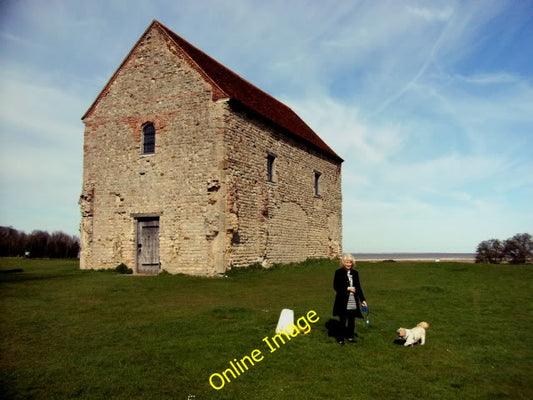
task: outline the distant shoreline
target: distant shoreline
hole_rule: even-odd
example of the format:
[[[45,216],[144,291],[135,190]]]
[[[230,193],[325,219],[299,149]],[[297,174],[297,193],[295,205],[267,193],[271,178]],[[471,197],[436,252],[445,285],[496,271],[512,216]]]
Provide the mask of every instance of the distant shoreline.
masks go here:
[[[385,260],[404,261],[433,261],[437,262],[444,261],[469,262],[475,262],[475,253],[352,253],[357,260],[364,261],[381,261]]]

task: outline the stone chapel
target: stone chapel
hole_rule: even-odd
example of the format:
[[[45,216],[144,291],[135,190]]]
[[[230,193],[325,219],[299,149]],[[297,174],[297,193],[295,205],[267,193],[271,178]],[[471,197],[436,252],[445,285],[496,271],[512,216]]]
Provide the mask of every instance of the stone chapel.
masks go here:
[[[114,268],[123,262],[137,274],[156,274],[162,271],[207,276],[222,275],[229,269],[259,263],[267,266],[276,263],[300,262],[310,258],[338,257],[342,251],[341,166],[343,160],[307,125],[288,107],[222,65],[157,21],[153,21],[125,58],[82,118],[84,125],[83,187],[79,202],[81,214],[80,237],[81,241],[80,264],[81,269]]]

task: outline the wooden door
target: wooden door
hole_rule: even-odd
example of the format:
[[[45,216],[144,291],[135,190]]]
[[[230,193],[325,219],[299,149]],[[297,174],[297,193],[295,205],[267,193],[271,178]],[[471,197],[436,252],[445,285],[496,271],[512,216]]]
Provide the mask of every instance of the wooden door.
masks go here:
[[[154,217],[152,218],[143,218],[137,220],[137,272],[144,274],[158,274],[160,269],[159,250],[159,217]]]

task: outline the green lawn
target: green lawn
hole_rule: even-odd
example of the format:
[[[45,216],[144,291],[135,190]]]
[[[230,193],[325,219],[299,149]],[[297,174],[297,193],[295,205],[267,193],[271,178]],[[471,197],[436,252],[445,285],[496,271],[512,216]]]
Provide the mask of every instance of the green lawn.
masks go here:
[[[532,348],[533,308],[533,266],[485,265],[453,263],[358,263],[357,267],[371,311],[369,327],[357,320],[358,342],[341,347],[328,335],[324,325],[330,319],[334,295],[332,281],[336,263],[322,260],[274,268],[268,271],[253,270],[215,279],[167,275],[138,277],[107,272],[79,271],[77,261],[0,259],[0,271],[22,268],[23,272],[0,272],[0,398],[7,399],[332,399],[533,399],[533,352]],[[296,336],[271,353],[263,338],[272,337],[282,308],[293,308],[296,319],[314,310],[319,318],[309,333]],[[236,377],[218,391],[210,386],[209,377],[230,368],[229,362],[251,356],[252,350],[260,350],[262,359]],[[395,331],[400,325],[410,328],[422,320],[430,322],[426,345],[407,348],[395,343]]]

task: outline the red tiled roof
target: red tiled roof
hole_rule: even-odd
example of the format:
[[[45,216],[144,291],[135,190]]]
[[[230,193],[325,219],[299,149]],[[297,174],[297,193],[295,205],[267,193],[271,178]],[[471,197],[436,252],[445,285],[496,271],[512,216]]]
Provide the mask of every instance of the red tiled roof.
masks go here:
[[[176,34],[158,21],[154,20],[144,34],[154,27],[158,28],[171,39],[174,44],[194,63],[199,71],[214,87],[213,96],[214,100],[225,98],[234,100],[298,137],[311,144],[338,162],[343,161],[315,132],[288,107],[268,94],[247,81]],[[94,104],[82,119],[89,113]]]
[[[288,107],[244,79],[183,39],[158,21],[152,23],[161,27],[169,36],[198,66],[224,94],[215,92],[215,98],[227,97],[235,100],[267,119],[284,128],[293,134],[312,144],[338,161],[343,161],[317,134]]]

